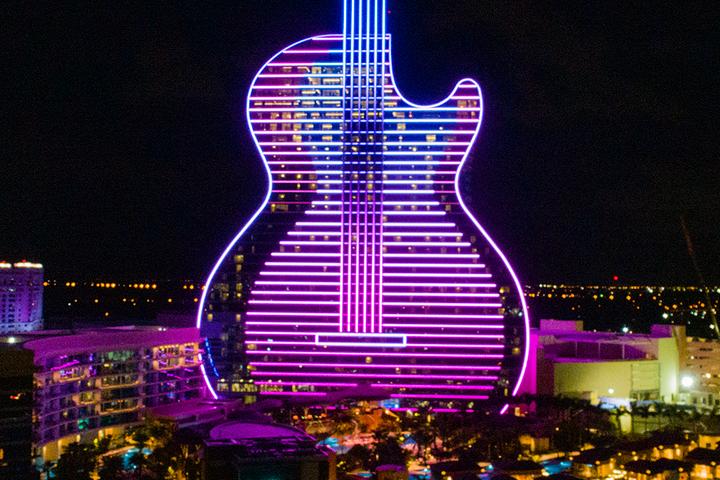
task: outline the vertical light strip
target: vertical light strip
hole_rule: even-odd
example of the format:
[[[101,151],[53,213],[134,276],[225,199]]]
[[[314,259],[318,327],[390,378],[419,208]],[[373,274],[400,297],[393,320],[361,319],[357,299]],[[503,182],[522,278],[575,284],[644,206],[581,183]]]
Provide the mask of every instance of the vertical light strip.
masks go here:
[[[343,133],[341,133],[343,154],[343,160],[347,149],[345,144],[347,128],[347,84],[346,80],[348,67],[347,60],[347,36],[349,28],[347,23],[348,19],[347,9],[348,5],[348,0],[343,0],[343,62],[342,71],[343,75],[342,84],[342,88],[344,111],[343,115],[345,122],[342,126]],[[343,320],[344,310],[345,262],[344,255],[345,233],[345,215],[343,210],[340,223],[340,269],[339,302],[339,313],[338,317],[339,328],[339,332],[343,331],[344,324]],[[341,199],[342,205],[345,205],[345,189],[343,184],[341,187]],[[344,181],[344,165],[341,169],[341,174]]]
[[[363,332],[367,333],[367,292],[368,270],[367,254],[368,248],[368,211],[369,205],[368,192],[367,173],[364,173],[365,177],[364,182],[361,178],[361,183],[363,186],[364,208],[363,237],[363,304],[362,308],[363,312]],[[369,75],[370,65],[370,27],[371,23],[370,12],[371,12],[369,0],[366,0],[366,29],[365,52],[365,132],[364,147],[367,151],[367,138],[369,127],[369,113],[370,91]],[[368,162],[371,157],[368,151],[364,152],[365,160],[365,166],[364,171],[367,172],[369,166]]]
[[[376,245],[377,241],[376,226],[377,204],[376,192],[377,178],[375,173],[377,169],[376,161],[377,149],[377,91],[378,41],[378,7],[377,0],[374,0],[374,22],[373,35],[374,39],[373,58],[373,123],[373,144],[372,193],[372,227],[371,231],[372,235],[371,270],[371,282],[370,329],[371,333],[375,333],[375,306],[376,302],[375,291],[375,287]]]
[[[350,91],[349,132],[350,136],[349,141],[350,149],[349,153],[350,161],[343,165],[344,172],[349,168],[351,169],[353,155],[354,109],[355,85],[355,80],[354,76],[355,66],[355,0],[351,0],[350,50]],[[342,188],[344,190],[349,186],[350,188],[348,202],[348,209],[347,213],[348,221],[348,265],[347,312],[348,332],[352,332],[352,281],[353,273],[352,250],[352,236],[353,220],[352,222],[353,202],[352,195],[353,193],[352,170],[350,170],[349,177],[349,181],[345,182]]]
[[[355,276],[354,315],[355,313],[354,323],[355,333],[359,332],[360,311],[359,307],[360,281],[360,189],[359,175],[356,187],[354,190],[356,195],[355,214],[355,269],[354,267]],[[357,65],[357,90],[358,94],[357,99],[358,106],[357,110],[358,118],[358,128],[360,123],[360,112],[362,105],[362,11],[362,0],[358,0],[358,10]],[[353,165],[356,165],[359,160],[360,148],[358,145],[358,155],[354,157]],[[352,177],[355,178],[356,170],[352,170]]]
[[[386,71],[386,53],[391,47],[390,41],[386,39],[386,18],[387,14],[386,5],[386,0],[382,0],[382,56],[381,95],[383,96],[381,100],[381,129],[384,133],[384,108],[385,110],[384,98]],[[383,269],[384,218],[381,212],[379,243],[380,241],[379,256],[379,275],[378,279],[379,283],[378,320],[378,332],[382,334],[383,304]],[[384,201],[384,180],[381,176],[381,194],[380,198],[381,206]],[[384,147],[382,147],[380,156],[382,164],[382,172],[384,172]],[[384,208],[379,209],[382,212]]]

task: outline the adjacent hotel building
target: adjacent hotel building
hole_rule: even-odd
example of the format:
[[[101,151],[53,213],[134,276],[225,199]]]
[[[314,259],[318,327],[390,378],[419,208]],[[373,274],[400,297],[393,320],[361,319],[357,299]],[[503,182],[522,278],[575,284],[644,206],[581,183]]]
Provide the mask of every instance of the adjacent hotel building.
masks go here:
[[[43,266],[38,263],[32,263],[24,261],[13,264],[0,261],[0,335],[34,331],[42,328],[43,286]]]
[[[201,370],[199,331],[194,328],[132,327],[118,327],[79,331],[46,331],[12,336],[0,337],[0,361],[4,367],[0,375],[0,478],[25,478],[34,458],[36,464],[57,459],[66,445],[73,442],[89,442],[98,437],[121,434],[125,428],[142,420],[147,409],[203,397],[205,388]]]
[[[523,382],[521,393],[548,395],[561,395],[586,399],[592,402],[630,406],[631,402],[658,402],[693,406],[703,409],[712,409],[720,406],[720,340],[688,337],[684,325],[653,325],[648,334],[584,331],[582,321],[541,320],[540,327],[531,330],[531,346],[527,374]]]

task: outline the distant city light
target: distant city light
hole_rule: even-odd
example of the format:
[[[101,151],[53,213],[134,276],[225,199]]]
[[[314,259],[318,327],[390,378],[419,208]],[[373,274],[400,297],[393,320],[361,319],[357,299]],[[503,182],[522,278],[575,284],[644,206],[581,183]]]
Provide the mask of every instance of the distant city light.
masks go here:
[[[630,331],[628,327],[627,326],[623,326],[622,328],[622,332],[624,333],[628,333]]]
[[[16,337],[12,336],[11,336],[7,338],[7,343],[11,344],[15,344],[17,341]]]
[[[686,375],[681,378],[681,386],[684,388],[691,388],[694,384],[694,379],[691,377]]]

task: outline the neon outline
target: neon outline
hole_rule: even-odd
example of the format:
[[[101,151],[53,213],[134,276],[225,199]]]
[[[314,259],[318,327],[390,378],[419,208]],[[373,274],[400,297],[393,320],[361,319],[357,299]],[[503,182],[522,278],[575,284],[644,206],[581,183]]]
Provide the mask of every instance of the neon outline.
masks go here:
[[[475,132],[455,174],[455,194],[463,210],[490,245],[501,260],[513,280],[522,307],[525,326],[525,348],[522,368],[512,395],[516,395],[526,372],[529,353],[529,318],[526,302],[518,276],[502,251],[481,225],[465,204],[460,191],[459,183],[460,175],[478,136],[482,122],[483,110],[483,101],[481,88],[474,80],[465,78],[459,81],[450,95],[445,99],[435,104],[427,105],[418,105],[405,98],[395,81],[392,62],[392,50],[390,41],[383,32],[382,40],[388,42],[389,62],[391,84],[396,90],[399,97],[409,105],[418,109],[431,109],[452,99],[459,88],[477,88],[480,114],[478,119],[470,119],[467,123],[476,122]],[[269,163],[255,135],[252,135],[265,167],[268,181],[268,188],[264,201],[254,214],[227,246],[213,267],[205,283],[209,287],[204,289],[200,299],[196,322],[197,328],[201,328],[205,305],[212,282],[220,267],[245,232],[265,209],[273,192],[272,173],[269,167]],[[272,75],[262,73],[273,60],[302,43],[312,40],[338,40],[337,35],[320,37],[310,37],[296,42],[277,53],[259,70],[252,82],[250,91],[255,88],[257,79]],[[252,124],[250,104],[252,96],[248,95],[246,113],[248,124]],[[212,388],[203,364],[202,371],[211,394],[217,399],[217,394]],[[395,122],[391,119],[383,119],[389,123],[413,123],[411,119],[403,119]],[[442,119],[431,119],[432,123],[443,123]],[[317,123],[334,123],[336,122],[321,120]],[[293,123],[310,123],[295,119]],[[303,74],[303,78],[319,75]],[[385,15],[383,15],[383,31],[385,27]],[[292,77],[292,75],[283,74],[277,76]],[[455,123],[462,123],[461,119],[455,119]],[[406,155],[413,152],[397,152]],[[304,89],[300,86],[288,88]],[[383,48],[383,58],[387,49]],[[505,405],[503,412],[508,409]],[[416,164],[416,162],[403,162]],[[274,123],[282,123],[275,120]]]

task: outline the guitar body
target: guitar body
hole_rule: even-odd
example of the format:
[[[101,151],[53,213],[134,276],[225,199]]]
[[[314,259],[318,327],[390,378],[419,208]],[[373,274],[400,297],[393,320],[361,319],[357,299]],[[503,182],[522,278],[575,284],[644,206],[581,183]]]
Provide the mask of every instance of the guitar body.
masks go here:
[[[524,371],[528,338],[528,318],[519,281],[503,254],[468,210],[460,194],[463,167],[479,131],[482,115],[481,88],[473,80],[462,80],[444,101],[432,106],[418,106],[403,98],[392,78],[389,35],[375,33],[349,42],[347,34],[314,37],[290,46],[269,60],[253,81],[247,103],[248,122],[267,171],[268,192],[262,206],[226,249],[210,274],[198,314],[198,325],[208,339],[204,364],[211,387],[222,396],[257,390],[267,398],[304,397],[320,402],[332,393],[345,391],[396,399],[400,407],[427,400],[452,408],[465,408],[483,400],[502,401],[516,392]]]

